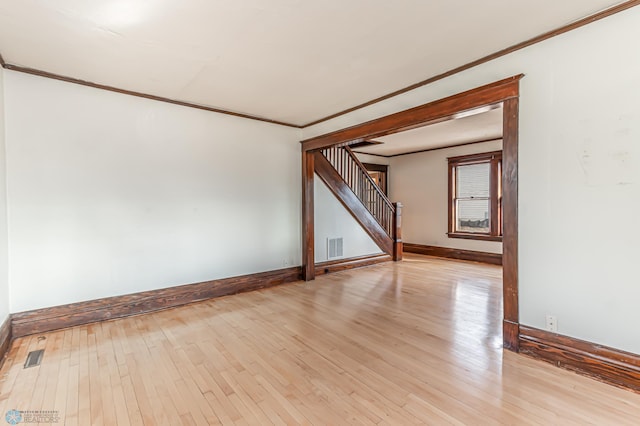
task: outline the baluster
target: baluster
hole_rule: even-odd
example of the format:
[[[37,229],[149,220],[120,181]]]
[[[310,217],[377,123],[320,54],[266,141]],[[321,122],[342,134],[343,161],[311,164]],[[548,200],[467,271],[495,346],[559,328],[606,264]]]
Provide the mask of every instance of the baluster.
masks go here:
[[[374,192],[370,181],[368,180],[367,179],[368,192],[369,194],[372,207],[372,213],[375,217],[376,213],[376,209],[377,205]]]
[[[348,175],[349,165],[349,158],[346,151],[344,151],[344,163],[345,175]]]
[[[357,164],[352,161],[351,164],[351,170],[353,170],[353,191],[357,196],[358,194],[358,176],[359,176]]]
[[[382,203],[382,216],[381,221],[382,225],[386,233],[386,221],[387,213],[386,204],[384,203]]]
[[[379,217],[378,206],[377,197],[376,199],[375,194],[372,190],[372,188],[370,188],[371,194],[372,194],[373,206],[373,214],[377,221],[379,221]]]
[[[357,196],[357,186],[358,174],[358,170],[355,163],[352,162],[353,178],[353,190],[356,194]]]
[[[383,210],[384,222],[385,230],[386,232],[386,228],[388,212],[386,203],[383,203]]]
[[[344,170],[345,168],[345,180],[347,183],[349,187],[350,185],[350,164],[348,156],[345,155],[344,160],[345,158]]]
[[[348,156],[345,155],[345,181],[346,181],[348,186],[350,186],[350,173],[349,168],[350,170],[350,165],[349,161]]]
[[[351,186],[350,181],[350,164],[348,156],[345,155],[345,179],[349,187]]]
[[[365,203],[367,210],[371,212],[370,194],[369,193],[368,186],[368,182],[367,180],[363,178],[363,189],[364,193],[363,194],[365,201]]]
[[[360,176],[357,169],[355,169],[354,176],[354,191],[357,197],[361,200],[359,194]]]
[[[372,213],[375,217],[376,215],[376,208],[377,206],[374,192],[372,190],[371,182],[367,180],[368,189],[368,193],[370,198]]]
[[[378,209],[377,200],[369,182],[369,190],[371,194],[372,202],[372,206],[373,210],[372,213],[376,219],[377,221],[379,217],[378,213]]]
[[[349,167],[348,157],[346,151],[343,150],[344,165],[343,165],[345,176],[347,176],[346,180],[347,178],[348,180],[348,165]]]
[[[361,189],[361,199],[363,203],[368,208],[367,200],[366,187],[366,183],[363,178],[361,173],[360,177]]]
[[[334,167],[338,172],[339,170],[339,153],[334,147]]]
[[[356,193],[355,188],[355,182],[356,172],[354,168],[354,164],[351,160],[349,169],[350,171],[350,187],[354,193]]]
[[[384,221],[385,233],[386,231],[388,235],[387,224],[388,210],[386,205],[385,203],[383,207],[384,215]]]
[[[352,188],[354,192],[357,196],[356,187],[356,185],[358,173],[357,167],[356,167],[355,163],[352,162],[352,168],[351,166],[352,172],[352,179],[353,179],[352,183],[353,187]]]
[[[352,191],[353,190],[352,181],[353,178],[352,173],[352,165],[353,165],[350,157],[348,155],[346,156],[347,160],[347,173],[349,176],[349,187]]]

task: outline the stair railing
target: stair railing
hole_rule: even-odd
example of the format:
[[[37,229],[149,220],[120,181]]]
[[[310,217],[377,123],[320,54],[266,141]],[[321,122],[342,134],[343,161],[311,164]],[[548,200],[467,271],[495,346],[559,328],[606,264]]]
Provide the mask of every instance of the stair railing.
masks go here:
[[[327,148],[321,150],[322,153],[343,178],[345,182],[382,227],[390,238],[394,238],[396,223],[395,215],[396,209],[393,204],[374,181],[368,173],[366,169],[358,159],[350,148],[346,146],[341,147],[335,146]]]

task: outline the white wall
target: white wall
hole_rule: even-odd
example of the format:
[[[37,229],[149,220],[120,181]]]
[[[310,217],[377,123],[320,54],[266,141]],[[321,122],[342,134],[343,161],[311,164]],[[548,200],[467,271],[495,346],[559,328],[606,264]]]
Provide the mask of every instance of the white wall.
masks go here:
[[[4,80],[5,70],[0,66],[0,325],[2,325],[9,315],[9,293],[7,255],[7,246],[8,242],[7,227],[7,208],[6,185],[6,167],[5,144],[5,125],[4,94]]]
[[[327,260],[327,238],[343,237],[344,258],[354,257],[379,253],[383,253],[376,244],[334,195],[319,177],[315,175],[314,182],[314,218],[315,262],[322,262]]]
[[[407,155],[392,157],[390,162],[389,173],[393,175],[392,183],[390,187],[390,195],[393,200],[403,203],[402,215],[403,235],[403,242],[495,253],[502,253],[502,242],[450,238],[447,236],[448,226],[448,157],[494,151],[502,148],[501,140],[477,144],[443,149]]]
[[[594,23],[439,81],[305,130],[305,138],[352,125],[457,93],[519,73],[527,74],[521,82],[519,176],[519,250],[520,322],[527,325],[544,329],[546,313],[558,316],[558,331],[563,334],[640,354],[640,308],[640,288],[636,266],[639,252],[640,228],[636,224],[640,215],[640,114],[640,59],[637,42],[640,37],[640,8],[636,7]]]
[[[10,286],[12,312],[147,290],[300,265],[301,254],[299,130],[167,104],[13,72],[5,70],[6,125],[8,169]]]

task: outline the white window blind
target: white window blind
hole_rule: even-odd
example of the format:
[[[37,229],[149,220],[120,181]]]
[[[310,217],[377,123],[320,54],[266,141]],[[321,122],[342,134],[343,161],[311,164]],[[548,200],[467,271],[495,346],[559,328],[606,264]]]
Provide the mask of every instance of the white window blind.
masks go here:
[[[487,198],[490,196],[490,162],[485,163],[457,166],[457,180],[456,184],[457,194],[457,198],[478,198],[482,197]]]
[[[490,162],[475,164],[461,165],[456,168],[456,230],[464,232],[477,232],[484,233],[489,232],[490,194],[490,173],[491,171]]]

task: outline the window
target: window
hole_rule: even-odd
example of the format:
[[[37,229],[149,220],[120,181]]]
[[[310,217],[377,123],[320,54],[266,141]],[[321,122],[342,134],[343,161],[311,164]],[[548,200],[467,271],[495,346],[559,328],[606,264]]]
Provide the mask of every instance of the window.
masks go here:
[[[502,240],[502,191],[501,186],[502,164],[502,151],[449,158],[449,222],[448,237],[453,238],[461,238],[500,241]]]

